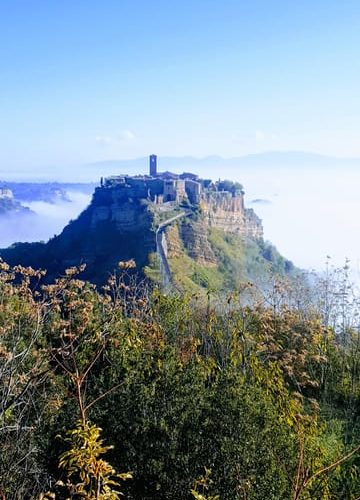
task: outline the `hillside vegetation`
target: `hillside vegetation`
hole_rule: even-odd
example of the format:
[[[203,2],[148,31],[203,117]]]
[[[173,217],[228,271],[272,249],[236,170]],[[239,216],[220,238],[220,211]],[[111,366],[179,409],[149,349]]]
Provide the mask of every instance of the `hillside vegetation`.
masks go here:
[[[61,234],[52,238],[46,243],[17,243],[6,249],[1,249],[0,254],[3,259],[13,265],[20,265],[47,269],[46,280],[50,282],[62,275],[66,268],[86,263],[84,278],[100,286],[104,285],[120,261],[126,261],[133,258],[137,261],[139,275],[146,275],[157,283],[161,283],[158,258],[155,254],[155,230],[161,222],[179,214],[181,208],[177,207],[170,211],[155,213],[149,209],[149,204],[141,200],[131,203],[137,218],[130,230],[121,226],[112,220],[100,220],[94,226],[92,222],[95,206],[91,205],[65,227]],[[253,239],[206,225],[202,216],[194,210],[194,215],[172,226],[167,233],[167,238],[171,238],[171,229],[177,230],[175,245],[176,251],[169,251],[168,258],[174,281],[180,289],[191,292],[211,289],[224,290],[232,290],[248,279],[261,286],[265,286],[272,274],[294,276],[299,272],[290,261],[281,256],[274,246],[260,239]]]
[[[104,285],[120,260],[128,260],[134,257],[139,266],[139,270],[147,263],[148,255],[154,248],[155,233],[151,225],[152,220],[147,209],[147,204],[137,200],[135,204],[138,218],[131,232],[119,229],[114,221],[110,220],[99,221],[96,226],[92,225],[92,219],[95,206],[91,205],[81,213],[77,219],[69,223],[58,236],[52,238],[46,243],[17,243],[5,249],[1,249],[0,254],[3,259],[13,265],[19,264],[36,268],[43,268],[47,270],[46,280],[50,282],[64,274],[65,269],[72,266],[77,266],[86,263],[86,268],[84,272],[84,277],[97,285]]]
[[[250,281],[261,288],[267,288],[273,276],[284,277],[295,280],[302,272],[294,266],[292,262],[284,258],[273,245],[261,239],[255,240],[233,233],[229,233],[217,228],[208,228],[200,222],[189,219],[181,221],[167,231],[168,260],[173,279],[173,285],[179,290],[198,293],[211,291],[224,292],[240,288],[246,281]],[[161,276],[158,257],[154,254],[149,257],[149,265],[145,267],[145,274],[157,283],[161,283]]]
[[[210,292],[204,305],[195,295],[164,295],[130,278],[133,262],[127,262],[109,281],[102,294],[78,277],[76,268],[69,269],[64,277],[51,284],[41,286],[42,273],[1,263],[0,282],[0,415],[1,423],[0,496],[5,499],[47,498],[66,499],[118,499],[121,491],[127,499],[185,499],[262,500],[336,499],[353,500],[359,496],[360,337],[356,327],[357,302],[352,299],[345,269],[318,281],[315,295],[298,283],[296,287],[278,280],[267,293],[243,304],[239,293],[230,293],[215,305]]]

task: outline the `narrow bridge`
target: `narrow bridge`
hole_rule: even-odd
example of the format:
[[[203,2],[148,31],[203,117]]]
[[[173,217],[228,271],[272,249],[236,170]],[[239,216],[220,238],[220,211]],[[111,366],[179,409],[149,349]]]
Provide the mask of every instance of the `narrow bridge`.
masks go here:
[[[167,257],[167,248],[165,234],[165,229],[174,222],[179,219],[192,215],[192,213],[189,209],[189,211],[183,211],[178,214],[159,224],[159,225],[156,231],[156,249],[160,262],[160,270],[163,288],[168,289],[169,287],[174,285]]]

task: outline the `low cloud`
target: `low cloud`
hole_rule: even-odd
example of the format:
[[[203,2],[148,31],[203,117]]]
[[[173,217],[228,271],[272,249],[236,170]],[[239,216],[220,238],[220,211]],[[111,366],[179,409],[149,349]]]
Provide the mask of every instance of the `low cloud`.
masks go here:
[[[126,142],[133,141],[136,137],[134,133],[130,130],[121,130],[117,135],[117,139],[121,142]]]
[[[47,241],[50,237],[60,233],[70,220],[75,218],[87,207],[91,200],[91,196],[85,193],[69,191],[66,195],[70,201],[60,201],[56,203],[49,203],[41,201],[34,202],[30,202],[26,204],[32,211],[32,213],[10,213],[0,217],[1,232],[0,233],[0,248],[4,248],[15,242]]]
[[[95,138],[95,143],[101,146],[106,146],[113,145],[117,143],[128,143],[134,141],[136,137],[135,133],[128,129],[121,130],[113,135],[97,135]]]
[[[259,142],[264,140],[266,136],[265,132],[262,130],[256,130],[255,135],[255,137],[256,141],[260,141]]]
[[[99,135],[95,137],[95,141],[98,145],[105,146],[111,143],[112,143],[112,138],[108,136],[103,136]]]

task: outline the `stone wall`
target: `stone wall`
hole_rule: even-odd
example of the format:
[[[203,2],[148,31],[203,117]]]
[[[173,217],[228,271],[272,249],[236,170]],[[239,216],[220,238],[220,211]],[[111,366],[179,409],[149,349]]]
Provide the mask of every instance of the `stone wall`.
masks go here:
[[[201,184],[198,182],[190,179],[186,179],[185,182],[185,187],[186,193],[191,204],[197,204],[200,202],[201,188]]]
[[[179,202],[186,198],[185,184],[184,180],[173,179],[169,179],[164,181],[163,188],[163,193],[164,201],[172,201]]]

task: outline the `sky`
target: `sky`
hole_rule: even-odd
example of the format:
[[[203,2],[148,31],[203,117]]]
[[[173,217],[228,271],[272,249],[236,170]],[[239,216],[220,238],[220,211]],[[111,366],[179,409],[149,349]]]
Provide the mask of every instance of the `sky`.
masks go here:
[[[197,157],[216,155],[228,158],[271,151],[305,151],[340,157],[360,157],[360,56],[360,0],[0,0],[0,180],[15,179],[79,180],[89,173],[89,180],[97,180],[103,174],[100,167],[87,165],[103,161],[144,157],[155,152],[159,157],[191,155]],[[360,209],[357,192],[360,179],[359,167],[330,169],[323,167],[305,171],[300,167],[295,170],[239,170],[233,177],[244,183],[249,198],[268,197],[272,204],[254,206],[264,220],[265,234],[288,257],[303,266],[319,266],[327,253],[333,253],[339,264],[347,255],[360,268],[358,213]],[[225,175],[225,169],[205,173],[215,178]],[[53,231],[66,222],[57,218]]]
[[[0,178],[17,168],[34,172],[39,168],[70,171],[76,165],[104,160],[145,156],[152,152],[162,155],[192,155],[201,157],[216,154],[229,157],[266,151],[300,150],[347,157],[360,157],[359,125],[360,115],[360,59],[358,53],[360,42],[360,2],[356,0],[181,0],[0,0]]]

